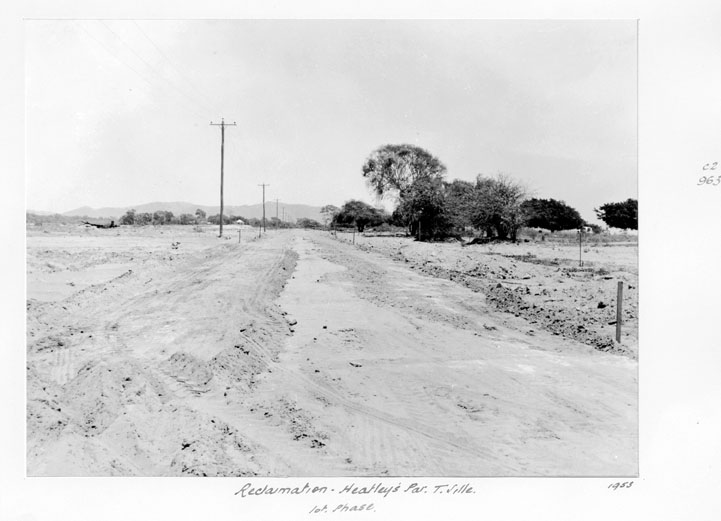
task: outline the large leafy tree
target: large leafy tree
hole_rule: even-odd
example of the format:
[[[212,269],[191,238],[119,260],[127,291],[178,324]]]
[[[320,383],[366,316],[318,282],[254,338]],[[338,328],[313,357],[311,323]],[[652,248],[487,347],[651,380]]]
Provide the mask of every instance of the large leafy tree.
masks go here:
[[[134,221],[135,224],[140,225],[146,225],[151,223],[153,219],[153,215],[151,213],[147,212],[142,212],[144,213],[139,213],[135,214]]]
[[[157,224],[161,225],[166,224],[172,224],[174,220],[174,214],[170,211],[158,210],[153,213],[152,218],[153,224]]]
[[[320,212],[325,226],[329,224],[340,211],[340,209],[333,205],[326,205],[322,207]]]
[[[333,224],[343,226],[355,226],[359,232],[363,232],[366,226],[374,226],[382,223],[384,218],[383,213],[370,205],[361,201],[355,200],[347,201],[333,219]]]
[[[472,209],[474,205],[475,191],[475,185],[471,182],[456,179],[451,182],[443,182],[443,189],[445,197],[445,204],[446,216],[449,223],[456,231],[461,232],[468,226],[472,226]]]
[[[132,209],[127,211],[126,212],[120,219],[120,224],[125,225],[131,225],[135,224],[136,210]]]
[[[407,144],[388,144],[373,151],[362,167],[362,174],[371,189],[379,198],[392,197],[396,199],[397,206],[394,212],[395,220],[404,224],[413,235],[418,235],[417,231],[420,227],[422,239],[439,235],[449,227],[444,219],[444,210],[443,179],[446,173],[446,167],[440,160],[422,148]]]
[[[220,223],[220,214],[216,214],[211,216],[207,217],[208,222],[212,224],[217,225]],[[225,215],[224,213],[223,218],[223,224],[232,224],[231,216],[229,215]]]
[[[439,178],[430,177],[418,179],[409,187],[400,192],[399,203],[395,213],[408,228],[409,232],[421,240],[446,236],[450,233],[452,226],[447,215],[443,181]]]
[[[525,222],[525,215],[521,206],[527,198],[528,190],[524,185],[503,174],[499,174],[496,178],[490,178],[479,175],[476,182],[474,202],[471,208],[471,221],[476,228],[483,230],[489,235],[494,235],[500,239],[507,239],[516,240],[518,231]]]
[[[400,196],[402,192],[407,191],[418,179],[441,179],[445,176],[446,168],[441,161],[422,148],[413,145],[405,144],[396,145],[390,144],[381,147],[373,151],[362,167],[362,174],[373,191],[381,198],[388,196]]]
[[[317,229],[321,227],[321,223],[309,218],[299,218],[296,223],[298,227],[302,228],[306,228]]]
[[[598,218],[610,227],[618,228],[626,230],[629,229],[638,230],[638,202],[634,199],[629,199],[625,201],[614,203],[606,203],[599,208],[594,210]]]
[[[553,232],[578,228],[584,224],[584,220],[581,217],[578,211],[561,201],[553,199],[539,199],[533,198],[524,202],[521,206],[527,218],[526,225],[530,227],[544,228]]]

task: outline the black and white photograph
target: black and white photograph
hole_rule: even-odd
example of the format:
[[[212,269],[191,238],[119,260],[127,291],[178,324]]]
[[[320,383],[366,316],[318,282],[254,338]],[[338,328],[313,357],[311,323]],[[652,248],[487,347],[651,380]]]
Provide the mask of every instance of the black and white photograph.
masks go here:
[[[471,2],[220,0],[128,3],[81,0],[9,2],[0,16],[0,163],[2,186],[0,337],[0,519],[9,521],[468,520],[720,520],[721,416],[716,294],[721,289],[719,217],[721,186],[721,5],[707,0],[622,0]]]
[[[239,20],[37,19],[25,21],[26,155],[26,473],[35,477],[262,477],[335,476],[382,477],[635,477],[639,470],[637,20]]]

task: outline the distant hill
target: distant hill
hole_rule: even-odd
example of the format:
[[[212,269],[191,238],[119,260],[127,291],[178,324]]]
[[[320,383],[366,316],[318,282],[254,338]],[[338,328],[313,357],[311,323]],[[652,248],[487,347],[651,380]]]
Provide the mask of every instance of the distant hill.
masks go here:
[[[205,211],[208,216],[219,214],[219,206],[207,206],[184,202],[153,202],[139,205],[124,207],[106,207],[97,209],[85,206],[63,213],[64,216],[85,216],[93,218],[104,218],[117,220],[129,210],[134,209],[139,213],[151,213],[161,210],[170,211],[177,216],[184,213],[194,214],[197,208]],[[286,220],[295,220],[301,218],[307,218],[321,221],[321,207],[299,204],[290,204],[279,202],[278,207],[278,217],[282,218],[284,208]],[[261,218],[263,213],[263,204],[256,205],[224,206],[224,214],[253,218]],[[266,202],[266,218],[274,217],[276,213],[276,202]]]
[[[80,224],[84,218],[83,216],[66,216],[55,213],[43,212],[39,213],[29,210],[26,213],[26,224],[39,225],[46,223],[69,224]]]

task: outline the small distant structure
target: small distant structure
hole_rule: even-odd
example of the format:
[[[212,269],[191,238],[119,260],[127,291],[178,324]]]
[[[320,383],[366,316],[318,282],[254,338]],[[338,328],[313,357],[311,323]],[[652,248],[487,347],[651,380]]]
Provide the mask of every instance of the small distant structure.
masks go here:
[[[246,223],[241,219],[237,219],[235,222],[235,224],[241,225],[245,225]]]

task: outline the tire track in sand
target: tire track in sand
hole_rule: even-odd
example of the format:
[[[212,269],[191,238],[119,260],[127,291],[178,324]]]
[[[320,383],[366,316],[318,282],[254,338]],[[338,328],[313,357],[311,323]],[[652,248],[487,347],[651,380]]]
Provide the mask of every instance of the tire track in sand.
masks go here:
[[[442,431],[425,422],[421,422],[416,419],[405,419],[375,408],[357,402],[343,395],[327,383],[316,381],[306,376],[296,369],[275,361],[273,354],[263,345],[247,334],[240,334],[246,341],[253,345],[256,351],[274,371],[284,374],[286,385],[315,392],[330,402],[358,415],[365,416],[383,424],[431,441],[433,448],[443,448],[478,458],[487,463],[489,467],[489,473],[506,474],[515,471],[515,467],[500,463],[491,451],[481,447],[462,442],[453,435]],[[390,435],[387,431],[379,433],[382,439],[374,440],[377,448],[396,446],[385,442],[390,439]],[[387,451],[381,455],[387,461],[396,457],[392,452]],[[428,418],[421,411],[417,411],[413,416]],[[404,401],[400,400],[396,403],[406,405]],[[301,255],[299,262],[303,262],[303,251]],[[430,448],[423,453],[434,452]],[[298,241],[293,246],[298,250]]]

